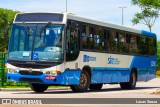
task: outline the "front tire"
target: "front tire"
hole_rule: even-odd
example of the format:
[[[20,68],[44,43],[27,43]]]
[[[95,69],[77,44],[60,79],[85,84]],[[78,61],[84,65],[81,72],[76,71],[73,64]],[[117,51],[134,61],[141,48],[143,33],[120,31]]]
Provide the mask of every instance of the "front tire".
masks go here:
[[[130,79],[129,82],[125,83],[120,83],[121,89],[135,89],[137,80],[136,73],[133,69],[130,75]]]
[[[48,85],[42,84],[35,84],[31,83],[30,85],[29,83],[30,88],[34,91],[38,93],[44,92],[46,89],[47,91]]]
[[[89,74],[85,71],[82,71],[80,78],[80,84],[76,85],[71,85],[70,88],[71,88],[73,92],[83,92],[87,91],[88,88],[90,84],[90,78]]]

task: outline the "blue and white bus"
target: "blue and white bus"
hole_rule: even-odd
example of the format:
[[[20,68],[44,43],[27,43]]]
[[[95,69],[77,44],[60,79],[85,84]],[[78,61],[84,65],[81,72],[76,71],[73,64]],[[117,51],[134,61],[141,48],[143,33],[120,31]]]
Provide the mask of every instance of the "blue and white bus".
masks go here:
[[[156,34],[142,30],[138,30],[126,27],[108,23],[92,19],[80,17],[74,14],[64,13],[21,13],[17,14],[14,20],[10,37],[8,51],[8,60],[7,69],[8,67],[7,77],[8,81],[29,82],[31,89],[36,92],[44,92],[49,86],[53,85],[70,86],[73,91],[78,92],[84,92],[88,90],[100,90],[104,84],[120,84],[121,89],[134,89],[137,81],[148,81],[156,77],[156,72],[157,59],[156,42]]]

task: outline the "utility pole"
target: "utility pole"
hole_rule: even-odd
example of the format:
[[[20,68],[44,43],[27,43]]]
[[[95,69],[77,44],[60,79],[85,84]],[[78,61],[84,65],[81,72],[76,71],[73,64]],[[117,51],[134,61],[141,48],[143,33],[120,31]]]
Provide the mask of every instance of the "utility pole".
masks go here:
[[[67,0],[66,1],[66,14],[67,12]]]
[[[122,26],[124,22],[123,23],[124,19],[123,17],[124,15],[123,11],[125,11],[123,9],[128,7],[118,7],[122,9]]]

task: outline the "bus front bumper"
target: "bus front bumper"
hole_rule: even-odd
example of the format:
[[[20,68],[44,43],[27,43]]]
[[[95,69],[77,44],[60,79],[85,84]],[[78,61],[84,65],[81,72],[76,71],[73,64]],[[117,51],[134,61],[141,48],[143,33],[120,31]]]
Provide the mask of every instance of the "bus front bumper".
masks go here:
[[[81,72],[80,70],[76,70],[72,71],[65,71],[59,75],[55,76],[50,76],[43,74],[39,76],[27,75],[22,75],[18,73],[7,73],[7,79],[8,81],[23,82],[36,83],[41,84],[56,85],[74,85],[79,84],[79,80]]]

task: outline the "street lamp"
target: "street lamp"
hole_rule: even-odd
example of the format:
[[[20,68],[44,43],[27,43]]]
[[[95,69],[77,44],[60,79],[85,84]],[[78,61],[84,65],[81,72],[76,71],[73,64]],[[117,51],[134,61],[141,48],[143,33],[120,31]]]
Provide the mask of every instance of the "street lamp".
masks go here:
[[[123,24],[123,19],[124,21],[123,14],[123,9],[128,7],[118,7],[122,9],[122,26]]]

